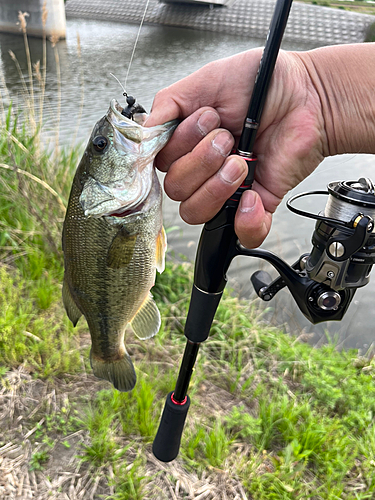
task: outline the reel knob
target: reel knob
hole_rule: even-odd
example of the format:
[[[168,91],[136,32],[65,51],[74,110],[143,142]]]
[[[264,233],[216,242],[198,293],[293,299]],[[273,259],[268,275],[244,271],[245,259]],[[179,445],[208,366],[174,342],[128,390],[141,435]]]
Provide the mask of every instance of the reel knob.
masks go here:
[[[251,282],[257,295],[265,301],[271,300],[273,296],[271,293],[266,293],[267,287],[271,284],[272,280],[271,276],[267,272],[259,270],[252,274],[251,278]]]
[[[329,247],[329,253],[334,257],[338,258],[343,256],[345,252],[345,248],[343,244],[340,242],[334,241]]]
[[[332,311],[337,310],[341,302],[341,298],[340,294],[335,291],[331,290],[333,291],[326,291],[320,294],[317,299],[317,304],[322,310],[327,311]]]

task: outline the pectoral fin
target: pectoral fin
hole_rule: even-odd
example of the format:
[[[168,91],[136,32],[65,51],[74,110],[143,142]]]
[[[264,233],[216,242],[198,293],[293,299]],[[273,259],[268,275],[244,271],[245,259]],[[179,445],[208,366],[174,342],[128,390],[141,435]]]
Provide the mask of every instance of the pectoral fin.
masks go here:
[[[161,324],[161,320],[159,311],[155,302],[153,299],[151,294],[149,293],[146,299],[143,303],[130,323],[131,326],[134,332],[140,339],[144,340],[153,337],[159,330]]]
[[[68,316],[74,327],[75,327],[79,319],[82,314],[78,308],[72,296],[65,278],[64,278],[62,290],[63,303],[66,310]]]
[[[161,230],[158,235],[156,243],[156,268],[159,273],[163,272],[165,268],[165,256],[167,245],[167,239],[164,227],[162,227]]]
[[[129,264],[133,256],[135,246],[137,237],[136,233],[131,236],[123,226],[118,232],[114,238],[108,251],[107,258],[107,265],[112,268],[117,269],[123,268]]]

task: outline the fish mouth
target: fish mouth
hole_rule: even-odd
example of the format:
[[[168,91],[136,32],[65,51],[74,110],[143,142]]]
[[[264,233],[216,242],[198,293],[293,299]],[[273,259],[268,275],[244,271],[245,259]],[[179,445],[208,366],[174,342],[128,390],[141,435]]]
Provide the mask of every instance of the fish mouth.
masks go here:
[[[132,120],[121,114],[122,108],[115,98],[110,104],[106,117],[109,122],[118,133],[115,136],[115,145],[117,149],[125,146],[129,149],[129,141],[136,144],[147,143],[152,143],[154,156],[159,152],[169,139],[178,123],[178,120],[173,120],[162,125],[157,125],[153,127],[143,127],[148,115],[147,113],[135,113]],[[158,144],[155,143],[154,139],[158,140]]]
[[[100,182],[100,172],[86,180],[80,196],[80,203],[86,217],[96,217],[109,216],[113,214],[123,217],[139,211],[139,206],[143,204],[150,193],[153,182],[153,161],[156,155],[168,141],[177,125],[177,119],[154,127],[146,127],[142,125],[147,117],[147,113],[134,113],[132,120],[121,114],[122,108],[114,98],[105,117],[113,131],[113,141],[111,145],[119,156],[119,165],[124,165],[115,172],[117,179],[104,183]]]
[[[110,103],[110,107],[107,114],[113,113],[115,119],[121,127],[121,121],[131,125],[135,123],[140,126],[143,126],[148,116],[147,112],[137,112],[132,115],[133,119],[128,118],[122,113],[123,109],[116,99],[112,99]]]
[[[109,122],[112,126],[115,132],[114,140],[116,149],[120,151],[123,149],[128,152],[130,143],[137,145],[141,145],[142,141],[147,140],[147,129],[142,126],[148,116],[147,113],[136,113],[133,115],[133,119],[129,119],[120,113],[123,109],[117,101],[118,100],[113,99],[110,104],[106,117]]]

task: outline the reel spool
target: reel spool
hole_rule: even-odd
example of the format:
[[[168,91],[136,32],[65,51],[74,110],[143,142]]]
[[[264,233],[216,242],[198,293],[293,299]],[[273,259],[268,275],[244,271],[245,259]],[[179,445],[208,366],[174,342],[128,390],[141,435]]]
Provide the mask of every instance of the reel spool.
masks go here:
[[[338,226],[322,221],[318,222],[312,237],[313,249],[306,263],[306,270],[310,278],[316,281],[327,283],[332,289],[337,291],[347,288],[356,288],[364,286],[369,282],[371,269],[375,259],[375,239],[373,219],[375,218],[375,200],[374,185],[370,179],[361,178],[357,181],[339,182],[333,182],[328,185],[329,196],[324,213],[327,218],[334,218],[348,223],[348,227]],[[367,229],[360,231],[359,223],[365,216],[370,218]]]

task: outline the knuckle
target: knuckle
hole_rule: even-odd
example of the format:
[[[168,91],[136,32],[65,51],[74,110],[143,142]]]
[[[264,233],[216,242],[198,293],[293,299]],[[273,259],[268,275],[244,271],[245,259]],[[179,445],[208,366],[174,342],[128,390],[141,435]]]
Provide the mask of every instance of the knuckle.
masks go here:
[[[181,185],[170,177],[168,177],[168,173],[164,181],[164,188],[167,195],[174,201],[185,201],[188,195],[187,194]]]
[[[165,98],[166,95],[168,97],[170,89],[167,87],[160,90],[155,94],[154,99],[154,103],[157,104]]]
[[[214,183],[208,182],[206,183],[205,183],[203,187],[204,193],[204,197],[207,201],[207,203],[217,202],[218,190],[215,188]]]
[[[204,154],[203,153],[200,159],[200,164],[202,169],[209,172],[212,170],[213,170],[213,164],[212,159],[208,153]],[[217,170],[216,167],[215,170]]]
[[[197,212],[192,210],[185,203],[181,203],[179,211],[180,213],[181,218],[187,223],[193,225],[199,224],[205,222],[202,218],[198,216]]]
[[[193,152],[197,155],[197,162],[199,159],[199,166],[201,170],[206,173],[206,175],[210,176],[216,173],[220,168],[223,161],[223,157],[218,160],[218,156],[213,148],[211,148],[211,144],[205,139],[203,139],[201,143],[197,146],[200,148]]]

